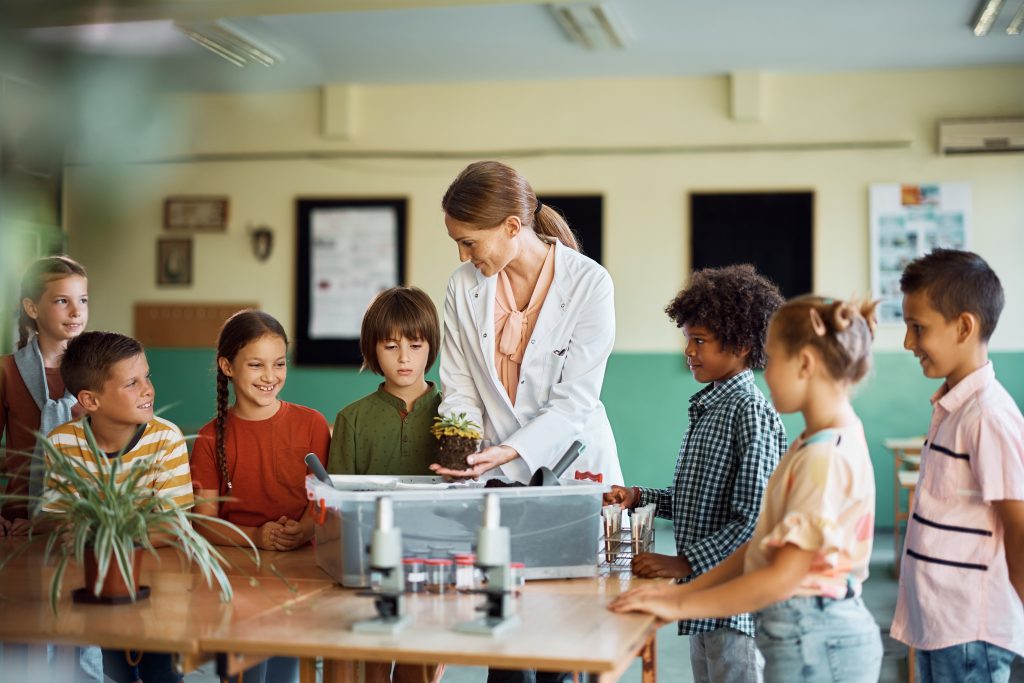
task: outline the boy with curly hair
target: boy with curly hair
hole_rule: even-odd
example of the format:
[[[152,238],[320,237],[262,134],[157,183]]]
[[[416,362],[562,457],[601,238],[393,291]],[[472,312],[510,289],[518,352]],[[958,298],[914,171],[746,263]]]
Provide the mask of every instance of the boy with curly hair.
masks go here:
[[[656,515],[673,521],[677,552],[676,556],[642,553],[633,558],[633,573],[639,576],[673,578],[684,584],[713,569],[753,535],[767,481],[788,445],[785,430],[774,407],[755,385],[752,369],[764,367],[766,358],[764,347],[769,318],[784,301],[777,287],[748,264],[699,270],[665,310],[669,317],[684,331],[686,364],[697,381],[708,385],[690,397],[687,429],[680,447],[672,486],[664,489],[613,486],[604,501],[630,508],[656,502]],[[749,613],[726,618],[679,621],[679,635],[690,635],[690,658],[695,681],[738,682],[761,681],[764,661],[754,642],[754,620]]]

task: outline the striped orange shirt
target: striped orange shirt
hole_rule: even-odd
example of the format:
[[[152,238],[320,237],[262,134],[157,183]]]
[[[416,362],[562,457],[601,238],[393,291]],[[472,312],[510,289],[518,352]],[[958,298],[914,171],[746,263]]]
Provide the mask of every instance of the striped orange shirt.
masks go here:
[[[146,426],[141,436],[132,448],[121,456],[121,467],[118,474],[118,483],[127,477],[135,461],[146,458],[153,458],[151,469],[139,479],[139,486],[152,489],[170,500],[179,507],[187,508],[193,506],[193,491],[190,474],[188,454],[183,434],[175,424],[155,416]],[[80,460],[83,466],[80,470],[95,474],[99,472],[96,456],[89,447],[83,426],[86,416],[56,427],[48,436],[52,444],[66,455]],[[53,489],[59,480],[48,470],[46,489]],[[42,509],[49,512],[63,511],[45,504]]]

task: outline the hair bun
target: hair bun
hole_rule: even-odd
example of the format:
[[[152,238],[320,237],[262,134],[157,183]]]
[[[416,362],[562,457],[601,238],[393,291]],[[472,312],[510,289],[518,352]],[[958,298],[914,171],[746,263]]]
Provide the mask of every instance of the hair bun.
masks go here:
[[[867,325],[872,339],[874,339],[878,323],[877,316],[877,308],[880,303],[880,300],[866,301],[861,304],[859,313],[864,319]]]
[[[847,330],[853,323],[857,315],[857,311],[849,302],[841,301],[837,301],[832,304],[831,317],[833,327],[837,333]]]

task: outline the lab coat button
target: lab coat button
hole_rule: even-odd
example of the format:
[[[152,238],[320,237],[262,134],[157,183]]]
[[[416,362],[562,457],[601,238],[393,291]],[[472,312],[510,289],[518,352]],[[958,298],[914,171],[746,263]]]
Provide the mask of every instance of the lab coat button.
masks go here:
[[[488,336],[486,332],[484,334],[483,332],[483,337],[486,338],[488,337],[486,336]]]
[[[535,344],[536,340],[534,339],[533,338],[530,342],[531,344]]]

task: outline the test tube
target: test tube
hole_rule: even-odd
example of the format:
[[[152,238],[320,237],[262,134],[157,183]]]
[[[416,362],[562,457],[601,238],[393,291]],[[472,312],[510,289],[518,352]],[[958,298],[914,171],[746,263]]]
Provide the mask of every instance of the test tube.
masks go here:
[[[610,565],[617,560],[618,556],[620,540],[621,522],[621,508],[617,505],[602,506],[602,517],[604,529],[605,543],[605,552],[606,560]]]

